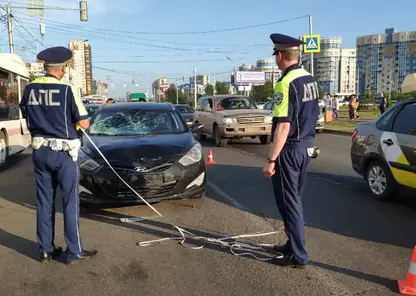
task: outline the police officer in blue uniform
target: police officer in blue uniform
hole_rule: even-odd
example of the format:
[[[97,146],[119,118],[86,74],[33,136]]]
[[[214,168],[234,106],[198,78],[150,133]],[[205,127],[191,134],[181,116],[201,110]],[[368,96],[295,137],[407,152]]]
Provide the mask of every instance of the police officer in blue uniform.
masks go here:
[[[316,123],[319,113],[318,99],[319,95],[317,84],[313,76],[299,65],[300,59],[300,45],[305,43],[297,39],[281,34],[272,34],[270,37],[274,44],[274,54],[277,65],[282,72],[282,76],[278,81],[275,88],[272,135],[272,143],[268,159],[263,171],[266,177],[272,177],[275,199],[284,224],[288,240],[285,245],[275,246],[275,250],[284,256],[280,259],[276,259],[276,264],[298,268],[303,268],[309,261],[305,246],[304,223],[302,201],[302,196],[305,186],[307,174],[307,168],[314,150],[314,144],[316,129]]]
[[[61,80],[64,76],[67,63],[72,57],[72,52],[64,47],[55,47],[46,49],[38,54],[37,58],[44,62],[46,75],[33,81],[25,87],[24,93],[20,105],[21,110],[26,121],[32,137],[33,159],[37,188],[37,235],[40,251],[40,261],[46,263],[62,254],[62,248],[57,248],[54,243],[55,227],[55,196],[58,185],[62,196],[64,223],[64,232],[67,245],[66,256],[66,263],[70,264],[83,261],[97,254],[97,250],[91,251],[84,250],[82,245],[79,228],[79,175],[78,154],[80,143],[75,126],[85,129],[89,127],[88,113],[82,103],[79,92],[74,86]]]

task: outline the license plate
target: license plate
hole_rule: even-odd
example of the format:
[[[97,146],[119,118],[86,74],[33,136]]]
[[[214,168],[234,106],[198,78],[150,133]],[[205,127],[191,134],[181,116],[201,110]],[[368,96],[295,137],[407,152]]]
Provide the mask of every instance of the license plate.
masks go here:
[[[152,174],[150,175],[143,175],[142,177],[144,181],[144,185],[160,185],[164,183],[164,178],[163,174]]]

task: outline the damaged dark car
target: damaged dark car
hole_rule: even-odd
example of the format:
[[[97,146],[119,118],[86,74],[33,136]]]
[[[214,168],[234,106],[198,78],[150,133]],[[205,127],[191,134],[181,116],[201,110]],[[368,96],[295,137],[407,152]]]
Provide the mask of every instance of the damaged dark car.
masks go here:
[[[118,104],[105,105],[96,112],[91,120],[91,126],[86,132],[118,174],[148,202],[156,202],[168,199],[183,199],[201,197],[205,194],[207,177],[206,166],[201,146],[191,134],[202,126],[198,125],[189,130],[183,117],[171,104],[151,103],[122,103]],[[83,203],[104,204],[127,204],[142,203],[141,199],[124,184],[114,173],[106,163],[85,135],[82,138],[82,146],[80,150],[80,198]]]

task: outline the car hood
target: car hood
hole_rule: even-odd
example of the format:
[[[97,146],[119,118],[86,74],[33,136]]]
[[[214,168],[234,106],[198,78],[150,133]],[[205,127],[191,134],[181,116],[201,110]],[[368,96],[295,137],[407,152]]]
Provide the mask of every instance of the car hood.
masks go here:
[[[192,148],[192,146],[196,143],[191,133],[185,133],[181,134],[136,136],[122,136],[118,137],[112,136],[90,136],[92,140],[102,153],[113,166],[118,167],[134,167],[143,165],[148,166],[155,166],[170,162],[177,161]],[[84,135],[82,148],[89,156],[101,164],[105,163],[94,147]]]
[[[269,112],[267,110],[251,109],[246,109],[248,110],[242,109],[237,109],[235,110],[227,110],[217,111],[217,113],[218,113],[225,116],[239,116],[243,115],[246,116],[264,116],[269,115]]]

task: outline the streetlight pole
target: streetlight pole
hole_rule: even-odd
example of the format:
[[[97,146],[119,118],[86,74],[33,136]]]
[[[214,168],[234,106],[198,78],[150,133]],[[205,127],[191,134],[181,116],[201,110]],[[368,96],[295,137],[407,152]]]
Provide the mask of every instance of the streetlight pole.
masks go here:
[[[197,104],[197,89],[196,74],[196,67],[194,67],[194,106],[196,110]]]
[[[9,42],[9,46],[10,54],[14,54],[14,43],[13,28],[12,21],[11,8],[9,3],[7,6],[7,25]]]
[[[179,104],[179,96],[178,87],[178,83],[177,78],[175,82],[176,90],[176,103]]]
[[[311,69],[311,74],[313,77],[314,73],[314,53],[310,53],[311,63],[310,61]],[[309,15],[309,33],[310,35],[314,34],[312,32],[312,15]]]
[[[80,11],[80,21],[84,22],[88,22],[88,12],[87,1],[84,0],[79,2],[79,8],[74,8],[52,7],[41,7],[43,8],[20,5],[14,5],[12,9],[20,9],[41,10],[47,9],[52,10],[65,10]],[[14,38],[13,33],[12,14],[11,7],[10,3],[6,5],[7,9],[6,8],[7,14],[7,24],[9,43],[9,49],[11,54],[14,54]],[[42,39],[44,34],[44,25],[42,22],[40,27]]]

